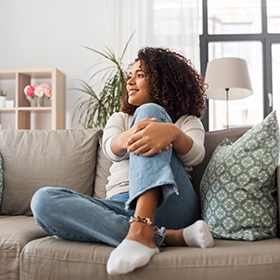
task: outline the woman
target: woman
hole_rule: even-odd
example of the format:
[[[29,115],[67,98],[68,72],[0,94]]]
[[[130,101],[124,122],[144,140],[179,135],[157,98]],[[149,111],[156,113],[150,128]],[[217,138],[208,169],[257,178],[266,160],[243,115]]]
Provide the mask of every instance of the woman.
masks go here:
[[[155,254],[159,253],[161,244],[199,247],[204,248],[213,246],[213,239],[206,223],[200,220],[200,204],[188,176],[192,166],[202,162],[204,155],[204,130],[199,118],[203,115],[205,88],[202,77],[195,71],[188,60],[177,53],[161,48],[144,48],[139,51],[138,56],[129,73],[126,90],[123,97],[121,112],[113,114],[106,125],[103,138],[103,148],[106,155],[113,163],[110,170],[111,174],[106,186],[107,198],[103,200],[81,195],[70,190],[47,187],[39,190],[32,199],[31,206],[34,216],[39,226],[49,233],[67,239],[106,243],[117,247],[111,254],[107,264],[108,274],[124,274],[146,265]]]

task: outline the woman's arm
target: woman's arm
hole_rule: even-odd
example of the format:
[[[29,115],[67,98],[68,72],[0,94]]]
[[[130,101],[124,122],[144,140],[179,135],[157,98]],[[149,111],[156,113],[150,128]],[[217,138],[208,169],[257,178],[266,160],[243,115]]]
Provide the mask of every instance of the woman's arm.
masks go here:
[[[168,149],[173,146],[174,149],[184,163],[184,164],[200,162],[203,157],[203,152],[204,132],[203,127],[198,119],[191,116],[187,117],[183,117],[179,119],[179,123],[174,124],[170,123],[162,123],[154,122],[157,120],[147,118],[136,122],[132,128],[125,130],[124,122],[125,124],[124,115],[116,112],[114,118],[110,119],[104,132],[103,139],[103,148],[106,155],[113,161],[119,161],[126,157],[127,152],[130,152],[144,156],[150,156]]]
[[[180,128],[175,125],[171,123],[159,123],[155,122],[155,119],[145,119],[146,121],[142,122],[138,122],[133,126],[134,130],[134,134],[127,140],[127,151],[144,156],[151,156],[162,151],[167,149],[172,146],[179,155],[182,155],[188,153],[192,147],[193,143],[192,138],[183,132]]]
[[[130,153],[130,146],[131,140],[130,140],[135,134],[141,130],[142,130],[148,125],[156,121],[156,119],[152,119],[146,118],[137,122],[128,130],[123,132],[117,136],[112,139],[111,144],[111,149],[114,154],[118,156],[123,156],[128,150]]]
[[[127,151],[128,147],[127,142],[128,140],[133,134],[130,128],[129,130],[128,130],[113,138],[111,142],[111,150],[116,156],[120,156],[120,157],[124,155]]]
[[[114,145],[115,140],[116,137],[121,135],[123,136],[128,132],[130,124],[132,120],[133,116],[129,116],[121,112],[117,113],[114,113],[109,119],[103,132],[102,143],[103,152],[109,160],[118,162],[128,158],[128,154],[126,148],[124,150],[123,146],[118,147]],[[110,147],[113,146],[113,149]]]

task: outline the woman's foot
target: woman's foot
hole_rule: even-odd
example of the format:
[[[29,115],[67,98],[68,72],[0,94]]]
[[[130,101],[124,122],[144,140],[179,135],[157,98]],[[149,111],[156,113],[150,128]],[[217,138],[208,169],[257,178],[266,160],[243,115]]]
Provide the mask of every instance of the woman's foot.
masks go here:
[[[114,250],[112,252],[107,263],[107,272],[110,274],[125,274],[131,272],[137,268],[145,266],[155,254],[159,253],[159,249],[156,247],[154,239],[154,227],[147,222],[147,218],[152,225],[154,222],[154,217],[158,202],[159,192],[160,192],[159,188],[152,188],[143,194],[138,198],[134,215],[137,217],[141,217],[142,221],[134,220],[131,222],[129,231],[126,237],[120,245]]]
[[[159,250],[156,246],[154,240],[154,232],[153,227],[142,223],[136,222],[132,223],[128,234],[121,244],[114,250],[112,252],[107,263],[107,272],[112,275],[117,274],[125,274],[131,272],[137,268],[145,266],[155,254],[159,253]]]
[[[150,248],[136,241],[126,239],[122,241],[122,242],[110,255],[109,259],[107,263],[107,271],[110,275],[121,274],[126,274],[136,269],[137,268],[142,267],[149,263],[150,259],[156,254],[160,252],[158,248]]]
[[[203,221],[202,220],[198,220],[193,224],[191,226],[187,227],[183,230],[183,236],[184,240],[189,247],[195,247],[206,248],[213,247],[214,245],[214,241],[209,229],[208,225]]]
[[[206,248],[215,246],[214,245],[214,241],[211,234],[208,226],[204,221],[200,220],[199,220],[190,226],[183,229],[177,230],[166,230],[165,235],[166,233],[166,237],[164,243],[168,246],[184,246]]]

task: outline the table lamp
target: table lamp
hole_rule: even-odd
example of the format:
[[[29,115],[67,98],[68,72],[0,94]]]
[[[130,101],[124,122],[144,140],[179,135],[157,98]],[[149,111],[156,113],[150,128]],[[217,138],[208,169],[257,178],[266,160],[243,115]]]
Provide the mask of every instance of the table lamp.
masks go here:
[[[229,124],[228,117],[229,113],[228,106],[228,101],[230,100],[241,99],[249,96],[253,94],[253,92],[250,78],[247,64],[245,60],[238,58],[222,58],[218,59],[215,59],[209,62],[208,62],[206,70],[205,81],[209,86],[206,92],[208,98],[216,100],[226,100],[227,112],[227,128],[229,128]]]

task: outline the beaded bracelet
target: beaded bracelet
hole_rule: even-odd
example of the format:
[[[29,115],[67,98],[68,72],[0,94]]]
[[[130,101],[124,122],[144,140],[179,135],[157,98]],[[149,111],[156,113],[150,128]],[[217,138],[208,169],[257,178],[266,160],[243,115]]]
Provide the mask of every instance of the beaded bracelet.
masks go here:
[[[148,218],[142,218],[138,216],[137,217],[131,216],[129,222],[130,224],[134,222],[139,222],[144,223],[148,225],[153,227],[158,233],[159,235],[163,237],[163,235],[159,228],[156,225],[152,224],[151,220]]]

